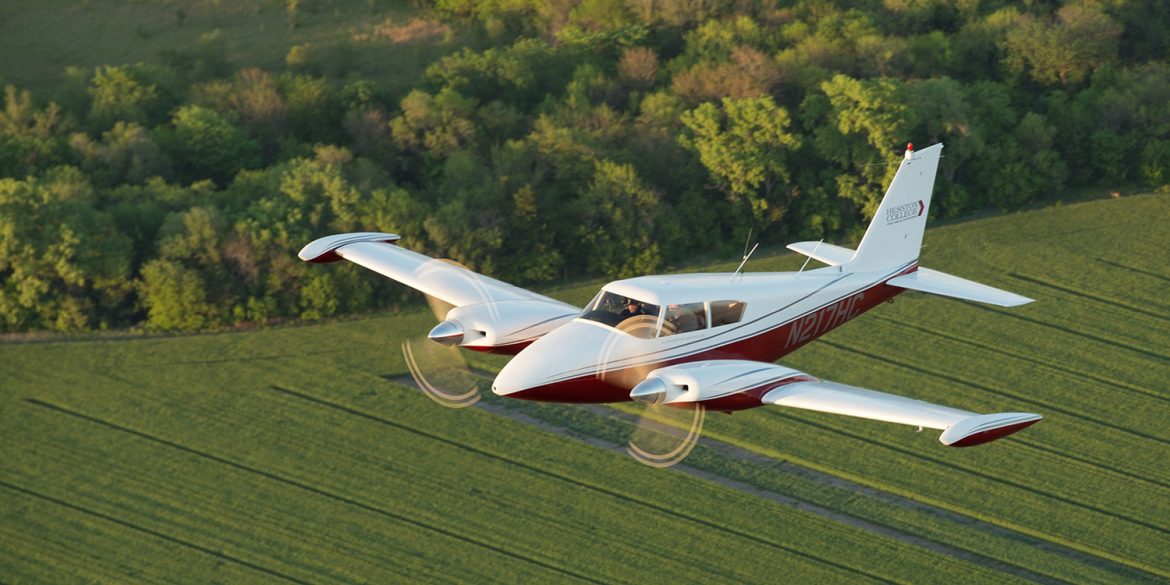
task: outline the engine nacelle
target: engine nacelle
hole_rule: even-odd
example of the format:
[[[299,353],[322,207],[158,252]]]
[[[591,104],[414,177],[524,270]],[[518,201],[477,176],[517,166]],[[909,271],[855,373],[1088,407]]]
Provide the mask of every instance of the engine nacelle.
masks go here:
[[[744,360],[710,360],[675,365],[653,370],[630,394],[632,399],[651,404],[661,404],[683,406],[700,403],[712,410],[727,411],[748,409],[762,405],[762,395],[779,386],[800,381],[814,381],[818,379],[796,370],[777,365]]]
[[[432,340],[447,345],[456,345],[472,350],[510,355],[514,355],[538,338],[574,318],[577,312],[566,312],[565,305],[533,299],[473,304],[455,308],[448,312],[445,320],[435,327],[428,336]]]

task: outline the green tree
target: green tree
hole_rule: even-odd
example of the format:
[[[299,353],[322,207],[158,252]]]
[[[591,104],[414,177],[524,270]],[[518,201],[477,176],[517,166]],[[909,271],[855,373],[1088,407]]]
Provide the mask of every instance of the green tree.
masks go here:
[[[135,271],[148,260],[158,255],[158,235],[163,224],[169,214],[182,211],[200,203],[206,204],[214,198],[209,184],[205,183],[186,187],[168,183],[156,176],[140,184],[125,184],[100,192],[100,207],[109,213],[118,231],[128,237],[132,241],[131,265]]]
[[[569,48],[553,48],[546,42],[532,38],[519,40],[510,46],[477,51],[467,48],[442,58],[428,66],[425,75],[433,93],[448,89],[483,103],[498,99],[525,110],[537,105],[549,95],[560,92],[582,59],[580,51]]]
[[[259,146],[228,117],[211,109],[198,106],[185,106],[177,111],[173,118],[173,130],[169,137],[174,154],[176,169],[181,177],[191,180],[210,178],[223,185],[241,169],[253,168],[259,164]]]
[[[970,202],[969,186],[971,182],[964,173],[968,164],[986,154],[988,130],[983,121],[977,118],[977,114],[968,97],[968,88],[958,81],[947,77],[941,77],[922,81],[909,86],[910,98],[915,105],[915,116],[922,126],[913,133],[924,146],[941,142],[945,144],[945,164],[940,165],[935,183],[932,210],[941,215],[954,215],[966,209]],[[965,179],[960,183],[957,178]]]
[[[727,60],[735,50],[741,47],[752,47],[758,49],[767,49],[771,41],[766,29],[749,16],[744,15],[730,19],[714,19],[708,20],[687,33],[684,38],[686,48],[683,55],[683,63],[692,64],[704,60]]]
[[[338,106],[336,94],[330,84],[322,78],[303,75],[293,75],[287,74],[280,77],[279,87],[288,105],[288,121],[295,136],[302,141],[310,144],[319,143],[337,143],[341,137],[341,121],[344,113]]]
[[[683,114],[681,119],[689,131],[680,137],[683,145],[696,152],[718,187],[735,201],[741,201],[746,205],[751,217],[763,227],[779,221],[787,208],[782,187],[790,181],[789,152],[799,147],[800,139],[788,130],[790,123],[788,112],[774,103],[771,97],[741,99],[723,98],[720,108],[709,102]]]
[[[278,153],[280,140],[288,134],[289,108],[287,101],[280,92],[275,77],[257,68],[239,70],[231,80],[215,80],[196,86],[193,91],[193,103],[197,105],[211,108],[234,117],[250,136],[258,141],[267,157]]]
[[[507,220],[507,228],[501,254],[510,261],[499,267],[500,276],[509,281],[523,283],[551,281],[560,275],[564,264],[564,256],[553,247],[554,235],[549,216],[540,206],[540,200],[532,187],[526,184],[512,195],[510,216]]]
[[[401,148],[440,157],[446,156],[472,143],[476,137],[476,128],[473,118],[477,103],[450,89],[444,89],[434,96],[418,90],[413,91],[402,100],[402,114],[390,121],[390,126],[395,141]]]
[[[996,154],[999,161],[989,179],[990,201],[1002,209],[1012,209],[1038,197],[1051,195],[1063,189],[1067,171],[1065,165],[1054,148],[1055,130],[1042,115],[1030,111],[1022,117],[1012,134],[1013,141],[1003,143]]]
[[[63,138],[68,129],[68,125],[57,103],[51,103],[43,109],[36,108],[28,91],[18,91],[13,85],[5,86],[4,110],[0,112],[0,176],[16,177],[34,173],[63,161],[65,153],[65,142]]]
[[[632,165],[620,165],[601,159],[594,168],[593,179],[585,189],[578,204],[580,222],[578,233],[587,250],[586,269],[609,277],[620,278],[652,273],[662,266],[662,242],[657,237],[661,231],[657,224],[662,213],[659,195],[645,185]]]
[[[427,209],[407,192],[394,186],[383,176],[368,174],[369,162],[354,158],[348,150],[335,147],[318,147],[315,158],[299,158],[260,172],[241,172],[228,191],[247,206],[224,217],[225,228],[219,237],[217,252],[223,273],[201,269],[209,285],[225,281],[232,320],[265,320],[273,317],[302,315],[311,318],[367,309],[394,290],[388,284],[372,281],[356,267],[337,266],[328,269],[330,276],[313,276],[313,269],[295,257],[295,251],[311,240],[332,233],[375,230],[396,231],[417,242],[425,236],[422,226]]]
[[[120,315],[119,310],[128,293],[130,241],[114,228],[109,216],[95,209],[93,188],[75,168],[61,168],[44,177],[25,180],[0,179],[0,330],[9,331],[47,329],[71,331],[112,324]]]
[[[835,190],[837,195],[858,204],[864,217],[872,217],[888,183],[897,169],[897,165],[888,165],[894,152],[900,153],[910,136],[915,123],[914,113],[909,106],[907,85],[894,79],[856,80],[843,75],[838,75],[821,85],[824,96],[810,96],[802,106],[806,125],[814,127],[814,143],[820,156],[836,165]]]
[[[140,124],[148,124],[151,120],[151,116],[158,111],[160,104],[159,89],[148,81],[143,68],[131,66],[103,66],[97,68],[88,88],[88,92],[91,98],[90,124],[97,129],[108,128],[118,121],[134,122]]]
[[[143,184],[148,178],[169,176],[171,169],[170,161],[162,150],[145,129],[136,124],[118,121],[111,130],[103,132],[101,142],[96,142],[85,134],[78,133],[71,137],[70,144],[80,156],[82,169],[100,186],[112,186],[124,184]]]
[[[1026,70],[1032,79],[1041,84],[1050,85],[1057,83],[1064,85],[1079,83],[1094,69],[1117,58],[1118,42],[1123,29],[1095,4],[1065,4],[1058,10],[1054,22],[1023,15],[1014,28],[1007,33],[1004,43],[1007,54],[1003,61],[1011,70],[1019,72]]]
[[[1148,142],[1142,150],[1140,173],[1145,184],[1164,193],[1170,191],[1170,140],[1156,139]]]
[[[1022,18],[1018,8],[1006,7],[979,18],[976,14],[968,18],[957,32],[951,35],[951,48],[953,55],[954,76],[966,80],[984,80],[999,76],[1006,36]]]
[[[147,313],[146,325],[153,329],[187,331],[201,329],[218,323],[217,309],[207,296],[204,281],[197,271],[175,261],[161,260],[152,260],[143,267],[138,285],[138,294]]]
[[[692,103],[717,100],[724,96],[737,99],[766,96],[781,79],[780,70],[769,56],[756,49],[746,46],[734,48],[727,60],[718,62],[703,61],[679,73],[672,78],[671,86],[674,93]]]
[[[578,234],[587,251],[586,269],[593,273],[599,273],[611,278],[624,278],[655,272],[664,263],[664,248],[670,247],[673,228],[668,215],[662,208],[660,196],[645,184],[631,165],[623,165],[603,160],[596,163],[593,179],[583,193],[577,205],[580,222]]]

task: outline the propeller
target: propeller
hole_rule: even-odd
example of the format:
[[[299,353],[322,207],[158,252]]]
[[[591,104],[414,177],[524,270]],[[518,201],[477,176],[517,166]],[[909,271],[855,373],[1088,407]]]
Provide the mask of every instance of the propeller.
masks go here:
[[[691,403],[684,407],[670,406],[659,404],[647,404],[635,424],[635,428],[627,445],[627,453],[636,460],[651,467],[664,468],[678,464],[689,455],[697,445],[701,435],[707,409],[700,403]]]
[[[602,380],[629,390],[639,412],[627,445],[627,453],[640,463],[659,468],[670,467],[682,461],[694,450],[701,436],[706,410],[701,403],[667,405],[667,389],[665,383],[657,379],[646,380],[646,376],[659,366],[651,365],[621,369],[619,364],[610,365],[610,356],[621,344],[633,342],[630,338],[616,333],[609,336],[601,353],[598,375]],[[656,336],[657,316],[645,315],[625,319],[614,328],[640,339],[650,339]]]
[[[457,347],[440,345],[426,338],[419,337],[402,342],[402,349],[410,374],[418,386],[427,396],[440,405],[451,408],[462,408],[470,406],[480,401],[478,379],[470,370]]]
[[[405,340],[401,347],[408,369],[417,386],[431,399],[442,406],[450,408],[463,408],[474,405],[480,400],[480,378],[471,371],[459,348],[465,334],[464,325],[458,321],[445,318],[454,306],[432,295],[426,294],[427,302],[439,323],[427,335]],[[474,290],[484,303],[490,301],[486,290],[464,266],[455,261],[447,259],[437,259],[426,263],[417,270],[420,280],[437,282],[458,279],[471,281],[474,285],[463,289]],[[452,265],[464,270],[451,270]]]

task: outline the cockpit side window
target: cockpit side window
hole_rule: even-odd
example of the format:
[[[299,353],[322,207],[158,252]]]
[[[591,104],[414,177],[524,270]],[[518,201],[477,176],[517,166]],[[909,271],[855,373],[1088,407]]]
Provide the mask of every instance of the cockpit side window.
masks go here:
[[[654,336],[655,326],[659,312],[658,306],[603,290],[587,305],[579,317],[597,322],[617,328],[637,337],[650,338]]]
[[[742,318],[746,304],[740,301],[725,301],[714,301],[710,303],[711,315],[711,327],[718,327],[739,322]]]
[[[659,330],[660,337],[704,329],[707,327],[707,316],[704,302],[699,303],[677,304],[669,305]]]

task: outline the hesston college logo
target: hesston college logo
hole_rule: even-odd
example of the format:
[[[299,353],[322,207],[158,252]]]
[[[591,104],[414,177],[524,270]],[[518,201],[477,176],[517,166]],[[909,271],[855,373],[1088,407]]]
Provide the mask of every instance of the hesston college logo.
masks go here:
[[[917,201],[893,207],[887,210],[886,219],[887,225],[891,225],[897,223],[920,216],[924,212],[925,206],[923,200]]]

